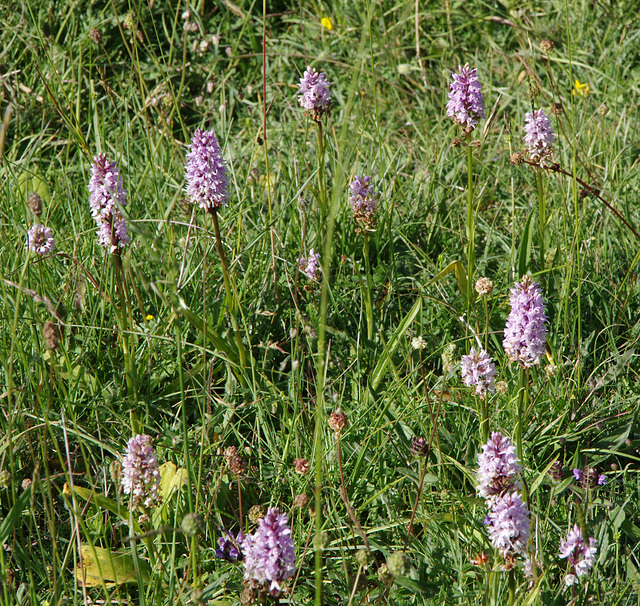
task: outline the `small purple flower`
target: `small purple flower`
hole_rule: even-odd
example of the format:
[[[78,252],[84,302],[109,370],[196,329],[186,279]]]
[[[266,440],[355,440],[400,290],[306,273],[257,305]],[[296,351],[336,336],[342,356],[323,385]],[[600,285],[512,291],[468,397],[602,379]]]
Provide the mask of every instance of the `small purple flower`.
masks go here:
[[[582,481],[583,477],[583,473],[581,469],[575,468],[572,472],[574,477],[576,481]]]
[[[313,247],[309,252],[309,258],[301,257],[298,260],[298,268],[310,279],[316,281],[318,272],[321,270],[320,259],[320,255],[314,251]]]
[[[369,184],[371,176],[356,176],[354,180],[350,185],[350,195],[349,199],[356,222],[365,228],[371,228],[374,224],[374,217],[377,206],[377,200]]]
[[[222,536],[218,538],[218,547],[215,552],[216,558],[223,559],[230,561],[242,561],[242,554],[240,550],[240,544],[242,543],[243,535],[241,529],[235,537],[231,531],[223,531]]]
[[[50,253],[55,247],[55,242],[49,227],[45,227],[39,224],[35,224],[32,228],[28,230],[28,243],[27,245],[30,250],[40,255],[44,255]]]
[[[269,508],[265,517],[259,520],[259,527],[253,535],[247,535],[242,542],[242,551],[244,555],[245,579],[252,579],[262,584],[271,582],[267,589],[273,596],[277,596],[281,590],[280,582],[285,580],[294,574],[296,561],[294,550],[294,545],[290,537],[291,531],[287,524],[288,518],[276,508]]]
[[[329,91],[330,83],[326,81],[326,74],[323,72],[318,73],[312,68],[308,66],[299,82],[298,99],[301,106],[306,109],[314,120],[319,121],[324,113],[328,110],[331,102],[330,89]]]
[[[489,515],[490,521],[488,527],[489,537],[494,547],[498,549],[503,557],[512,554],[518,554],[525,555],[530,532],[530,519],[528,509],[517,492],[508,492],[501,496],[495,496],[488,500],[491,511]]]
[[[475,391],[477,395],[484,396],[489,390],[491,393],[495,392],[494,378],[495,374],[495,366],[491,357],[483,350],[476,351],[472,346],[469,355],[463,355],[461,359],[461,374],[464,384],[468,386],[475,386]]]
[[[453,81],[450,86],[449,99],[447,106],[447,115],[451,117],[467,132],[472,132],[476,127],[480,118],[485,119],[485,111],[482,93],[480,92],[482,87],[478,80],[476,68],[470,69],[468,63],[463,67],[459,67],[459,74],[453,73]]]
[[[125,494],[131,494],[131,509],[135,508],[141,503],[148,508],[160,503],[159,487],[160,477],[157,456],[151,443],[153,439],[147,435],[136,435],[130,439],[127,445],[127,451],[123,459],[123,474],[121,482]]]
[[[606,485],[607,483],[607,477],[604,475],[602,474],[598,476],[597,483],[599,485]]]
[[[539,363],[540,359],[545,351],[546,336],[547,330],[545,324],[547,320],[542,294],[538,283],[533,283],[530,277],[525,275],[520,283],[516,283],[511,292],[510,300],[511,310],[505,327],[503,345],[506,353],[511,361],[517,361],[527,368]]]
[[[205,131],[198,128],[193,135],[186,158],[185,174],[186,180],[186,190],[188,197],[206,211],[212,212],[221,206],[227,205],[229,197],[228,189],[229,185],[226,166],[222,158],[220,146],[213,130]]]
[[[588,538],[588,547],[585,542],[582,532],[578,524],[574,524],[573,529],[569,531],[566,539],[560,541],[560,558],[567,558],[571,566],[571,571],[566,575],[565,582],[567,586],[577,584],[578,578],[589,573],[593,566],[595,556],[597,552],[597,544],[594,538]]]
[[[481,497],[488,498],[503,494],[508,491],[521,487],[517,478],[520,473],[521,469],[514,445],[507,437],[503,437],[500,432],[492,432],[491,436],[487,443],[482,446],[482,452],[478,457],[478,478],[480,483],[477,489]]]
[[[525,125],[524,127],[525,135],[523,139],[530,157],[533,161],[538,161],[551,155],[555,135],[549,118],[545,115],[544,111],[541,109],[525,115]]]
[[[108,162],[105,154],[97,154],[92,165],[92,174],[88,187],[90,194],[90,204],[92,215],[98,225],[98,237],[100,245],[108,248],[113,253],[130,243],[130,239],[126,223],[120,208],[127,203],[127,193],[123,186],[122,180],[115,162]]]

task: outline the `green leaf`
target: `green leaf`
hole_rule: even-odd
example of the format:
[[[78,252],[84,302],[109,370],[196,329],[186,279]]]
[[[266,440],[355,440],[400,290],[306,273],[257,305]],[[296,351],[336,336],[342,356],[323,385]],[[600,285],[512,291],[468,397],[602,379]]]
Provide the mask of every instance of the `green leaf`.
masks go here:
[[[129,519],[129,514],[128,510],[120,506],[116,501],[105,496],[90,489],[74,486],[74,493],[84,500],[92,503],[98,507],[110,511],[125,521]]]
[[[137,571],[132,555],[119,552],[112,552],[106,549],[89,545],[81,545],[81,560],[75,571],[75,575],[81,585],[88,587],[121,585],[126,583],[137,582]],[[149,577],[149,566],[143,559],[137,558],[140,567],[139,571],[143,581],[147,581]]]
[[[472,290],[469,285],[466,270],[463,264],[458,260],[452,262],[427,283],[428,286],[440,280],[453,271],[455,274],[458,286],[461,294],[469,299],[472,295]]]
[[[170,462],[165,462],[160,468],[161,477],[159,491],[163,502],[166,502],[172,494],[188,484],[188,473],[186,469],[182,468],[178,469],[174,463]]]
[[[20,516],[29,503],[31,495],[31,488],[29,488],[23,492],[16,501],[0,526],[0,544],[4,544],[13,530]]]
[[[18,188],[26,204],[28,195],[32,192],[36,193],[41,197],[43,202],[48,203],[50,200],[50,191],[48,185],[40,175],[40,170],[36,167],[33,171],[25,171],[18,177]]]
[[[415,319],[422,308],[422,299],[420,296],[416,301],[411,309],[399,325],[388,342],[386,347],[385,354],[381,356],[372,373],[371,378],[371,387],[375,390],[380,382],[390,360],[390,356],[394,353],[411,324]]]

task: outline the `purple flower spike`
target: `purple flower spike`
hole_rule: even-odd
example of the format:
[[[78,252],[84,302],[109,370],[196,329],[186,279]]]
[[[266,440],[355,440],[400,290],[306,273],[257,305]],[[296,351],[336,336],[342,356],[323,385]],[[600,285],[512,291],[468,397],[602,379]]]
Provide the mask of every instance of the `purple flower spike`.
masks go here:
[[[499,432],[492,432],[491,436],[487,443],[482,446],[482,452],[478,457],[478,478],[480,482],[477,490],[481,497],[489,498],[520,487],[517,477],[521,470],[514,446],[510,440]]]
[[[490,356],[483,350],[477,351],[472,347],[469,355],[463,355],[461,359],[461,375],[464,383],[468,386],[475,386],[475,390],[476,394],[482,396],[489,392],[495,392],[494,378],[495,374],[495,366]]]
[[[186,189],[188,197],[206,211],[214,211],[221,206],[227,205],[229,195],[228,190],[229,184],[226,166],[222,158],[220,146],[213,130],[207,132],[197,128],[192,138],[186,158],[185,174],[186,178]]]
[[[55,242],[49,227],[45,227],[39,224],[35,224],[32,228],[28,230],[28,243],[27,245],[30,250],[40,255],[44,255],[50,253],[55,247]]]
[[[122,180],[115,162],[108,162],[105,154],[97,154],[92,165],[92,175],[88,187],[90,194],[90,205],[92,214],[98,226],[98,237],[100,245],[109,248],[112,254],[131,242],[128,231],[121,209],[127,202],[127,193],[123,186]]]
[[[356,176],[354,180],[350,185],[350,195],[349,199],[356,222],[366,229],[374,227],[374,217],[377,206],[377,200],[372,189],[369,185],[371,178],[370,176]]]
[[[323,72],[318,73],[312,68],[308,66],[299,82],[298,99],[301,106],[306,109],[314,120],[319,121],[324,113],[328,110],[331,102],[330,88],[330,83],[326,81],[326,74]]]
[[[470,69],[468,63],[463,67],[459,67],[460,74],[453,73],[453,81],[450,86],[449,99],[447,106],[447,114],[467,132],[471,132],[476,128],[479,119],[486,117],[482,93],[481,92],[482,87],[478,80],[476,68]]]
[[[539,161],[544,158],[550,156],[552,152],[552,148],[555,136],[550,120],[546,115],[542,109],[525,114],[525,125],[524,127],[525,135],[523,139],[530,157],[533,161]]]
[[[511,309],[504,332],[503,346],[507,355],[511,361],[517,361],[527,368],[539,363],[540,359],[545,352],[546,334],[547,330],[545,324],[547,318],[540,288],[538,283],[532,283],[530,276],[523,276],[521,283],[517,283],[511,291],[510,301]]]
[[[127,445],[127,451],[123,459],[123,474],[121,483],[125,494],[131,494],[131,509],[141,504],[149,508],[160,503],[159,487],[160,475],[157,458],[152,443],[152,438],[147,435],[137,435],[130,439]]]
[[[309,252],[309,258],[301,257],[298,260],[299,269],[311,280],[316,280],[318,272],[321,270],[320,259],[320,255],[312,248]]]
[[[259,520],[259,527],[253,535],[247,535],[242,542],[242,551],[244,555],[245,579],[253,579],[259,583],[264,584],[270,581],[270,585],[267,590],[274,596],[278,595],[282,589],[280,583],[294,574],[296,561],[293,543],[290,536],[291,530],[287,525],[288,518],[276,508],[269,508],[265,517]]]
[[[568,558],[571,568],[571,570],[564,579],[567,586],[573,585],[578,583],[578,577],[587,575],[592,568],[595,556],[597,552],[597,544],[594,538],[588,538],[589,545],[586,544],[581,530],[578,524],[574,524],[573,529],[569,531],[566,539],[560,541],[560,558]]]
[[[242,531],[239,531],[235,538],[231,531],[223,531],[223,536],[218,538],[218,547],[215,552],[216,558],[223,559],[230,561],[242,561],[242,554],[239,549],[243,538]]]
[[[494,547],[498,549],[503,557],[512,554],[518,554],[525,555],[530,532],[530,521],[528,509],[517,491],[500,496],[492,497],[489,501],[491,511],[489,515],[490,521],[488,527],[489,537]]]

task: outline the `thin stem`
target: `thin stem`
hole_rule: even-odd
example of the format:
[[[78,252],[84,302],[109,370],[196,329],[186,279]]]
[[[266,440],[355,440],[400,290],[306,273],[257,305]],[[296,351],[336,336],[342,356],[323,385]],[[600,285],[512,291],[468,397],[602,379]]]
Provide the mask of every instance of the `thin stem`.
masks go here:
[[[327,206],[326,193],[324,179],[325,166],[324,161],[324,136],[321,121],[316,120],[317,144],[318,176],[319,205],[320,209],[320,228],[318,232],[319,238],[324,231],[324,227],[327,211]]]
[[[471,133],[467,133],[467,148],[468,194],[467,217],[467,223],[466,228],[468,241],[467,260],[468,288],[468,295],[470,302],[472,297],[472,288],[474,271],[475,255],[475,216],[473,200],[473,161],[471,139]]]
[[[367,318],[367,336],[370,342],[372,340],[374,332],[374,322],[372,298],[371,277],[371,273],[369,253],[368,233],[364,229],[363,247],[365,263],[366,281],[366,292],[365,303]]]
[[[520,375],[518,399],[517,406],[515,427],[515,431],[517,454],[521,462],[523,461],[522,434],[522,427],[524,419],[524,411],[525,399],[527,399],[528,388],[527,381],[528,375],[525,368],[523,366],[520,370]]]
[[[538,171],[537,178],[539,205],[539,217],[540,251],[540,268],[543,272],[546,266],[545,243],[546,221],[546,207],[545,200],[543,176],[541,171]]]
[[[236,302],[231,284],[227,260],[223,249],[219,226],[217,215],[217,209],[213,207],[210,211],[213,221],[215,236],[215,245],[222,264],[223,276],[227,298],[227,304],[237,347],[240,358],[241,365],[246,368],[246,355],[240,332],[238,327],[237,316]]]

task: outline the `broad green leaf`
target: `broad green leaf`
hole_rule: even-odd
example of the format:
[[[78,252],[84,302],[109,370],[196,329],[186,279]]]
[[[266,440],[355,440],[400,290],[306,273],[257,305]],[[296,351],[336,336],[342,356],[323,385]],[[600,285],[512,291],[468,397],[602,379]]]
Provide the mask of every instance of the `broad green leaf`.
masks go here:
[[[108,510],[124,520],[129,520],[129,513],[127,509],[121,506],[114,500],[92,490],[86,488],[75,486],[74,489],[75,494],[86,501],[90,502],[102,509]]]
[[[80,584],[88,587],[121,585],[126,583],[137,582],[137,571],[132,555],[119,552],[112,552],[106,549],[89,545],[81,545],[81,560],[74,573]],[[139,557],[138,562],[140,566],[140,574],[143,581],[147,581],[149,577],[149,565]]]
[[[50,200],[50,191],[48,185],[40,175],[40,170],[36,167],[33,171],[25,171],[19,176],[18,183],[18,187],[25,203],[29,194],[32,192],[36,193],[41,197],[43,202],[48,203]]]
[[[163,501],[164,502],[175,492],[188,484],[188,477],[187,470],[183,468],[178,469],[174,463],[170,462],[165,462],[160,468],[161,479],[160,480],[160,487],[159,491]]]
[[[428,286],[440,280],[453,271],[455,274],[458,286],[460,291],[465,297],[469,298],[472,296],[473,292],[468,283],[467,274],[465,266],[458,260],[452,262],[427,283]]]

